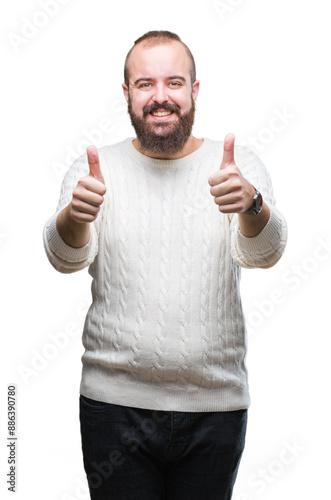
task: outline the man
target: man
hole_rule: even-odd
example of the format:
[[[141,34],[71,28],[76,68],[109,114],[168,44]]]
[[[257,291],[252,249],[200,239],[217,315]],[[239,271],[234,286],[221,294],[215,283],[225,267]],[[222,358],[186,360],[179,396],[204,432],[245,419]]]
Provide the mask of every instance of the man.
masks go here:
[[[268,268],[278,261],[284,250],[287,232],[285,220],[275,207],[269,175],[255,154],[248,149],[234,145],[234,136],[230,133],[223,142],[195,138],[191,133],[199,88],[193,56],[177,35],[169,32],[149,32],[137,40],[126,58],[123,89],[136,138],[97,150],[92,146],[71,167],[65,177],[57,211],[44,227],[45,250],[53,266],[61,272],[68,273],[88,267],[92,278],[93,302],[87,314],[83,336],[85,349],[80,394],[80,415],[84,463],[92,500],[230,499],[244,446],[249,398],[245,361],[246,345],[244,321],[239,292],[240,268]]]

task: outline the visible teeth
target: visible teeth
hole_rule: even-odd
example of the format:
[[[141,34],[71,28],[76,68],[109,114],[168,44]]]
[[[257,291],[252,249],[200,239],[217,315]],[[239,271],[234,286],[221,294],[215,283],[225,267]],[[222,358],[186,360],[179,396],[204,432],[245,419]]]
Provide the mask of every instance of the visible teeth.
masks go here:
[[[166,116],[171,114],[171,111],[163,111],[165,112],[154,111],[153,113],[152,111],[153,116],[161,117]]]

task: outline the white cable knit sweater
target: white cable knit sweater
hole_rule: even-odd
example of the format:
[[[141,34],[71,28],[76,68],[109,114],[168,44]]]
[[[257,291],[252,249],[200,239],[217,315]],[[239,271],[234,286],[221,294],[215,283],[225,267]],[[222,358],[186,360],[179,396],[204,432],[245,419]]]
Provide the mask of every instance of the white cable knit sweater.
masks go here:
[[[245,362],[246,345],[245,328],[239,289],[241,267],[270,267],[278,261],[284,251],[287,235],[286,221],[276,209],[269,176],[261,162],[250,149],[235,146],[235,161],[242,173],[262,194],[271,211],[271,217],[262,232],[254,238],[243,237],[238,228],[238,215],[221,215],[210,191],[208,177],[220,168],[223,152],[223,143],[205,139],[201,147],[192,154],[177,160],[157,160],[138,153],[130,138],[120,143],[99,149],[100,163],[107,189],[104,203],[97,219],[92,225],[91,239],[85,247],[76,250],[65,244],[56,230],[56,217],[71,201],[73,191],[79,179],[89,173],[86,153],[76,160],[65,176],[56,213],[46,224],[44,230],[44,245],[50,262],[59,272],[68,273],[88,267],[93,280],[92,287],[93,302],[86,317],[83,335],[85,349],[80,392],[86,397],[115,404],[158,410],[195,411],[223,411],[247,408],[250,403]]]

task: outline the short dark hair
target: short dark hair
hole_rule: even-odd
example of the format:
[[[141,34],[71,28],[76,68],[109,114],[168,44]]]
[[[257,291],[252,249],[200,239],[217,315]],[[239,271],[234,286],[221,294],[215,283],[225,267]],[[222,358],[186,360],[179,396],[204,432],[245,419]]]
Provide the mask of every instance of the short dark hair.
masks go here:
[[[129,86],[128,61],[132,51],[136,45],[142,42],[146,41],[146,45],[156,45],[164,43],[169,43],[172,41],[177,41],[181,43],[184,47],[191,61],[191,68],[190,72],[191,80],[191,85],[196,79],[196,67],[194,58],[190,50],[187,46],[181,39],[178,35],[172,32],[159,30],[160,31],[150,31],[146,33],[140,37],[135,41],[133,46],[128,53],[125,60],[124,71],[124,81],[127,86]]]

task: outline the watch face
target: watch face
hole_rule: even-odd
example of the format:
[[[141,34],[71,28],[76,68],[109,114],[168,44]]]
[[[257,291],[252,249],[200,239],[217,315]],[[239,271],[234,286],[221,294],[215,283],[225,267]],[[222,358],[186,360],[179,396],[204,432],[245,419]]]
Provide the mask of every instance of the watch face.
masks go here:
[[[256,214],[258,214],[260,213],[262,209],[263,201],[262,196],[260,192],[258,192],[257,195],[255,202],[255,208]]]
[[[256,194],[253,200],[253,203],[251,208],[245,212],[243,213],[250,215],[257,215],[262,211],[263,201],[261,193],[256,190]]]

